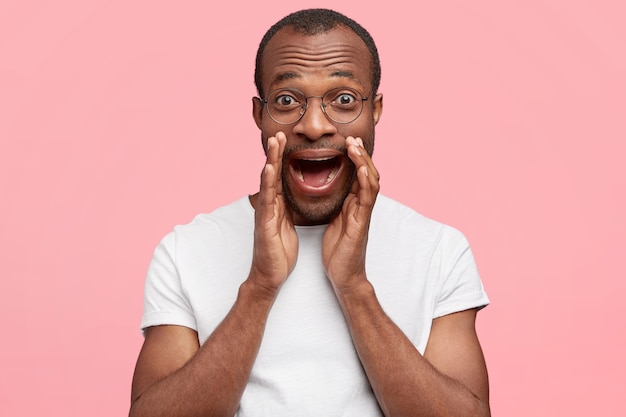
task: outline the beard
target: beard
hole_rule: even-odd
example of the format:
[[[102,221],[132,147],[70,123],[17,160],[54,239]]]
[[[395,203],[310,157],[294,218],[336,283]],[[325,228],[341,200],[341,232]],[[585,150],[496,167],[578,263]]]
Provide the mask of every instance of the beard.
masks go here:
[[[310,147],[306,146],[299,146],[284,150],[282,169],[282,194],[287,204],[293,212],[310,225],[317,224],[327,224],[341,211],[345,200],[351,191],[356,177],[356,169],[354,165],[347,155],[347,149],[342,146],[320,146],[320,148],[333,148],[343,153],[344,157],[344,174],[345,178],[344,183],[339,192],[330,195],[317,197],[312,197],[307,201],[301,201],[295,198],[290,186],[289,178],[291,178],[290,167],[290,156],[293,152]]]

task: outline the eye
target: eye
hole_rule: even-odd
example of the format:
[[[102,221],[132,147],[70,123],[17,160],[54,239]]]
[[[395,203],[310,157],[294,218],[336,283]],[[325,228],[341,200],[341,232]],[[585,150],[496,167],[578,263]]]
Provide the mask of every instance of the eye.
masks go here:
[[[340,105],[349,105],[355,102],[357,100],[356,99],[352,94],[348,93],[342,93],[334,100]]]
[[[350,89],[340,89],[331,92],[329,96],[330,100],[329,104],[338,110],[352,110],[360,104],[360,97],[357,92],[353,91]]]
[[[276,100],[277,104],[281,105],[288,106],[293,104],[295,100],[292,96],[286,95],[280,95],[282,96],[278,96]]]
[[[292,109],[300,106],[301,101],[297,96],[297,94],[291,91],[277,91],[271,98],[271,102],[273,107],[277,109],[283,111]]]

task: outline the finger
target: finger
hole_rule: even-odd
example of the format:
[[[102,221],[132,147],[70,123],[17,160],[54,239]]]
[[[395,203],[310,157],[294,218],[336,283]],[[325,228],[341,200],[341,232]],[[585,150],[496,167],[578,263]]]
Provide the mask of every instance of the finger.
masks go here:
[[[277,176],[276,180],[277,184],[276,190],[277,194],[282,194],[282,171],[283,157],[286,146],[286,140],[287,142],[286,136],[282,131],[278,131],[275,137],[278,143],[278,148],[276,157],[277,161],[275,165]]]
[[[286,136],[283,131],[279,131],[275,136],[279,144],[279,152],[278,156],[280,161],[282,162],[282,159],[286,144]]]
[[[380,177],[379,173],[375,166],[371,157],[367,152],[364,147],[363,141],[360,137],[356,137],[355,140],[357,144],[361,149],[361,153],[366,155],[365,159],[368,167],[368,171],[371,176],[373,176],[373,178],[372,179],[377,181],[381,178]]]
[[[358,195],[358,203],[359,207],[365,207],[369,208],[373,205],[374,201],[372,185],[368,168],[365,166],[361,166],[357,172],[357,180],[359,184]]]
[[[367,173],[366,178],[373,193],[377,194],[379,190],[379,174],[371,158],[364,147],[361,138],[348,137],[346,141],[348,148],[348,155],[355,165],[358,173],[360,169],[365,168]],[[352,192],[358,194],[359,190],[353,186]],[[359,181],[359,188],[362,188],[362,184]]]
[[[280,150],[280,145],[279,141],[276,136],[270,136],[267,141],[267,158],[266,163],[271,165],[275,165],[279,162],[278,159],[278,154]]]
[[[272,205],[275,200],[277,192],[276,181],[276,171],[274,166],[270,164],[266,164],[262,172],[261,176],[261,180],[259,196],[259,202],[261,208],[265,208]]]
[[[355,167],[357,175],[356,181],[353,182],[351,190],[351,194],[358,195],[360,187],[358,177],[358,171],[361,166],[363,166],[363,157],[362,152],[357,143],[354,137],[348,136],[346,139],[346,145],[348,158],[352,161]]]
[[[352,161],[355,165],[358,170],[362,165],[368,166],[373,165],[370,158],[362,144],[361,138],[355,138],[350,136],[346,138],[346,144],[348,152],[348,156]]]
[[[259,200],[262,207],[266,207],[271,205],[276,197],[277,191],[276,176],[277,178],[277,156],[279,152],[280,145],[278,141],[275,137],[269,137],[267,144],[267,160],[261,175],[261,183],[260,187]]]

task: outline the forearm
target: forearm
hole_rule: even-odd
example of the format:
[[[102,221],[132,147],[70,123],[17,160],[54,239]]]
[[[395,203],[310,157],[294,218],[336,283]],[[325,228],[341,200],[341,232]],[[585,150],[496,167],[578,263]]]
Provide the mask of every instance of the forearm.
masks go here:
[[[489,416],[489,407],[465,386],[440,372],[423,357],[404,334],[384,312],[377,299],[372,286],[367,280],[357,290],[337,295],[345,316],[358,354],[379,403],[386,416]]]
[[[130,413],[131,417],[148,416],[152,417],[165,416],[232,416],[236,411],[258,351],[263,335],[267,317],[276,294],[263,288],[256,287],[250,280],[241,285],[236,302],[226,317],[196,353],[183,367],[157,382],[133,399]]]

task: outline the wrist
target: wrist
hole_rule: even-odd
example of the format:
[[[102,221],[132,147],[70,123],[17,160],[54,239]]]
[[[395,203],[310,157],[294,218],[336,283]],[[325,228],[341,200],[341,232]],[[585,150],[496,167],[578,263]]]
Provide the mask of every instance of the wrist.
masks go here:
[[[258,281],[261,281],[255,278],[253,273],[251,273],[248,278],[240,285],[239,292],[240,296],[250,301],[256,301],[273,303],[279,292],[279,287],[264,285]]]
[[[333,284],[334,291],[338,299],[341,303],[346,302],[361,302],[375,296],[375,292],[372,285],[364,275],[363,277],[355,278],[350,281],[350,283],[341,285]]]

